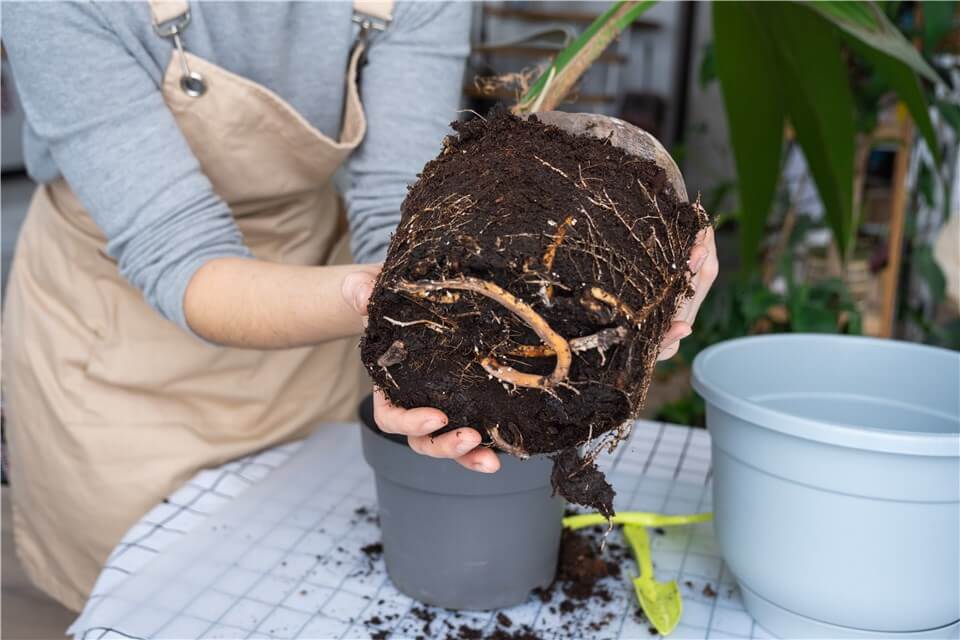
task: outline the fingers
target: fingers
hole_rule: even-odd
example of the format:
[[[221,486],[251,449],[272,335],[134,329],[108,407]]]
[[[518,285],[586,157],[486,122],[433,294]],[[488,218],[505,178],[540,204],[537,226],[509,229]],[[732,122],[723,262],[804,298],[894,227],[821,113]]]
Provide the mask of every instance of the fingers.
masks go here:
[[[494,452],[480,445],[481,439],[479,432],[470,428],[462,428],[436,436],[412,436],[408,438],[409,445],[416,453],[435,458],[448,458],[453,459],[466,468],[477,471],[488,473],[493,473],[500,468],[499,460]]]
[[[693,275],[691,284],[694,290],[693,296],[683,301],[675,314],[673,322],[661,342],[658,360],[666,360],[675,355],[679,349],[679,341],[692,333],[692,327],[700,307],[717,276],[719,271],[714,231],[711,226],[699,232],[694,246],[691,250],[688,265]]]
[[[493,473],[499,470],[501,465],[497,454],[492,450],[486,447],[478,447],[469,453],[456,459],[456,462],[469,469],[484,473]]]
[[[684,300],[674,316],[674,320],[683,321],[690,325],[694,323],[697,313],[719,272],[719,265],[717,257],[714,229],[709,226],[698,234],[697,242],[691,252],[689,263],[693,275],[692,284],[695,293],[691,298]]]
[[[367,307],[375,282],[380,265],[356,265],[357,271],[346,274],[341,283],[341,294],[346,303],[356,312],[360,315],[365,316]]]
[[[389,402],[382,390],[376,389],[374,393],[374,416],[377,424],[383,432],[407,435],[410,448],[418,454],[436,458],[452,458],[467,469],[492,474],[500,469],[499,457],[488,448],[480,446],[481,438],[479,432],[471,428],[461,428],[436,436],[428,435],[447,425],[447,418],[440,410],[431,408],[402,409]]]
[[[674,321],[662,339],[660,349],[657,360],[664,360],[669,358],[676,354],[679,348],[679,341],[692,333],[692,327],[689,323],[681,321]]]
[[[381,389],[375,389],[374,394],[374,417],[378,427],[386,433],[399,434],[410,436],[423,436],[434,432],[447,425],[447,417],[443,412],[437,409],[428,407],[409,409],[404,409],[391,404]]]

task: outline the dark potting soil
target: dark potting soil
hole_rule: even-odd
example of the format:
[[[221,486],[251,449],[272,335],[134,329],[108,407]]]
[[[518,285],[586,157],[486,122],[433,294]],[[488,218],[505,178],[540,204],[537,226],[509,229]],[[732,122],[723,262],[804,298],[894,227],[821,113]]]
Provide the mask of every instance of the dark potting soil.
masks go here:
[[[526,122],[500,109],[487,117],[452,125],[457,134],[445,139],[443,152],[426,166],[403,204],[401,219],[370,302],[368,327],[361,346],[364,365],[395,405],[406,407],[439,406],[449,417],[449,427],[470,426],[480,429],[501,450],[520,455],[568,451],[606,434],[598,446],[616,443],[644,403],[660,343],[682,298],[689,294],[687,258],[697,232],[709,223],[701,206],[679,201],[662,168],[596,138],[572,135],[532,118]],[[595,470],[562,459],[565,472],[553,475],[556,490],[568,500],[612,513],[612,491]],[[590,481],[579,481],[579,473],[594,475]]]
[[[371,560],[375,560],[379,559],[382,555],[383,551],[383,547],[382,543],[372,543],[361,547],[361,551]]]

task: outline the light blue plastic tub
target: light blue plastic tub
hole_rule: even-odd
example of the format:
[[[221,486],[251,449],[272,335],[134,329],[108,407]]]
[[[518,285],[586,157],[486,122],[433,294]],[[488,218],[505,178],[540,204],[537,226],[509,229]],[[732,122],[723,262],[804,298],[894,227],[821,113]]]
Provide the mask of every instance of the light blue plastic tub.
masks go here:
[[[857,337],[794,334],[743,338],[715,345],[698,355],[693,366],[693,387],[706,399],[708,428],[712,436],[715,525],[722,554],[743,591],[746,608],[762,626],[780,637],[874,637],[881,638],[958,637],[960,614],[960,353],[914,344]]]

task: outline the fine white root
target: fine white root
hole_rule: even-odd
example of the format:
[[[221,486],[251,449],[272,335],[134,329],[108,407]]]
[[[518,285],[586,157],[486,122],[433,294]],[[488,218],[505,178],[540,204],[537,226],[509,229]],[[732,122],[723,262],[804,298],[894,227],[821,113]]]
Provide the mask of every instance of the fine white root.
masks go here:
[[[491,356],[482,358],[480,363],[487,373],[501,381],[523,387],[549,390],[566,380],[572,363],[572,352],[568,343],[560,334],[556,333],[544,319],[529,305],[494,283],[471,277],[461,277],[453,279],[435,281],[399,282],[395,290],[416,295],[423,291],[464,290],[478,293],[499,303],[525,322],[556,355],[556,364],[552,373],[547,376],[519,372],[510,367],[503,366]]]
[[[424,325],[431,330],[438,333],[443,333],[449,330],[448,328],[438,323],[424,319],[412,321],[401,321],[385,316],[384,315],[384,320],[396,326],[405,327],[420,325]]]
[[[487,430],[493,444],[501,450],[522,460],[528,459],[531,455],[519,445],[514,445],[506,442],[500,433],[499,424]],[[522,446],[522,437],[521,444]]]
[[[566,179],[570,181],[570,178],[565,172],[546,161],[534,154],[534,158],[543,165],[553,171],[557,173]]]

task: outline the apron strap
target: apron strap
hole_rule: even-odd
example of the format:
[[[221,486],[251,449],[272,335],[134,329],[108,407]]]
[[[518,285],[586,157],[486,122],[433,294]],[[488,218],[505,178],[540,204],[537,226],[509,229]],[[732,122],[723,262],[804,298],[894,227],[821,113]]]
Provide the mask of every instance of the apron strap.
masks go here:
[[[154,27],[162,36],[169,28],[174,28],[180,32],[186,25],[190,18],[189,6],[187,0],[149,0],[149,4]],[[168,29],[163,29],[166,25]],[[172,22],[175,24],[167,25]]]
[[[392,13],[394,6],[394,0],[353,0],[353,10],[355,14],[376,20],[380,22],[382,26],[379,30],[383,30],[392,20]]]

